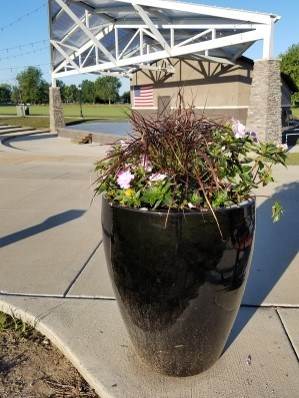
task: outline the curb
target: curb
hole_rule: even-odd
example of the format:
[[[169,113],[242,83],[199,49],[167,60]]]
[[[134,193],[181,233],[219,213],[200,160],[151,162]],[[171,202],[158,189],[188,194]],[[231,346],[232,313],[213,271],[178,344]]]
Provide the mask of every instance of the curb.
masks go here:
[[[102,133],[94,133],[82,130],[73,129],[69,128],[62,128],[58,129],[58,136],[65,138],[69,138],[75,141],[78,141],[90,134],[91,134],[92,138],[92,142],[97,143],[101,145],[111,145],[118,141],[127,137],[126,135],[122,136],[119,136]]]
[[[0,294],[0,310],[8,315],[13,316],[19,319],[33,327],[43,335],[50,340],[53,345],[66,357],[87,382],[95,391],[99,396],[99,398],[113,398],[109,392],[104,389],[104,387],[99,385],[90,374],[86,368],[82,364],[79,359],[75,356],[62,339],[48,326],[40,319],[36,316],[26,310],[4,301],[3,300]]]
[[[0,134],[0,143],[5,145],[6,146],[10,146],[5,144],[7,143],[5,142],[16,139],[20,137],[24,137],[28,136],[41,134],[48,133],[51,131],[47,129],[48,130],[40,130],[29,132],[23,132],[25,133],[20,132],[20,134],[12,134],[8,136],[4,136],[2,139]],[[54,135],[57,136],[57,134]]]

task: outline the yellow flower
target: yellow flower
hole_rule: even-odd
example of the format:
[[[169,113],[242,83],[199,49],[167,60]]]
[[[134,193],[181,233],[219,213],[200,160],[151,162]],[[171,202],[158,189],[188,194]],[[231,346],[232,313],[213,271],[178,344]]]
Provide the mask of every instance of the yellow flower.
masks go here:
[[[133,197],[134,194],[134,190],[130,188],[129,188],[125,190],[125,196],[129,198]]]

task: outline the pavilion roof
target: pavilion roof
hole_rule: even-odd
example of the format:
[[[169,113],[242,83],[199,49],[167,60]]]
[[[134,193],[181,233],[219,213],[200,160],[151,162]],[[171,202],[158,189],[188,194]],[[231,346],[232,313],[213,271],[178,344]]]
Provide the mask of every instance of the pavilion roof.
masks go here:
[[[156,0],[49,0],[49,11],[52,69],[52,77],[56,78],[81,73],[93,73],[129,75],[135,70],[143,67],[149,68],[152,63],[158,60],[181,56],[191,56],[201,59],[220,62],[234,62],[253,44],[260,39],[264,41],[263,58],[271,58],[273,45],[273,27],[280,17],[272,14],[209,6],[195,3],[185,3],[176,1]]]

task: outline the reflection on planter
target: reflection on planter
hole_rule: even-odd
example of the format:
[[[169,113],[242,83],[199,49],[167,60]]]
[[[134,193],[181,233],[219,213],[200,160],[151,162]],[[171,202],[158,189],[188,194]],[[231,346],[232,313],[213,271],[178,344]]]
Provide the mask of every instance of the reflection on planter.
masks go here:
[[[112,207],[103,199],[102,221],[104,234],[104,243],[108,266],[122,314],[132,340],[140,355],[159,371],[174,375],[188,375],[197,373],[211,366],[221,354],[241,302],[249,269],[255,223],[255,205],[253,201],[244,206],[216,212],[224,239],[222,239],[212,214],[196,212],[176,213],[141,212],[119,207]]]

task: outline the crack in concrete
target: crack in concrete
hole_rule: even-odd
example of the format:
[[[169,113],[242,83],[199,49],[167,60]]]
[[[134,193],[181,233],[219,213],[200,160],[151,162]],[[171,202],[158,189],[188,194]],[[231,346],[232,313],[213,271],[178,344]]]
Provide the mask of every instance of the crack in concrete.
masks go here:
[[[48,299],[46,298],[56,299],[73,300],[71,299],[80,300],[90,300],[101,301],[99,300],[115,301],[117,298],[110,296],[96,295],[88,296],[90,295],[85,295],[59,294],[53,294],[31,293],[21,293],[0,291],[0,296],[7,297],[22,297],[33,298]],[[290,305],[284,304],[280,305],[274,304],[261,304],[255,305],[241,304],[240,308],[267,308],[276,310],[279,309],[299,309],[299,305]],[[101,244],[102,240],[96,248],[95,248],[82,268],[73,280],[71,288],[78,279]],[[70,290],[68,287],[68,291]]]
[[[63,294],[63,297],[66,297],[71,288],[72,288],[84,270],[92,258],[95,254],[98,249],[101,245],[102,244],[102,240],[100,240],[100,241],[93,250],[81,268],[75,277],[71,282]]]
[[[117,300],[113,297],[107,296],[89,296],[71,295],[65,296],[61,295],[49,294],[41,294],[19,293],[11,293],[0,291],[0,298],[3,297],[17,297],[32,298],[47,299],[52,298],[50,299],[54,299],[73,300],[71,299],[80,300],[92,300],[96,301],[101,300],[113,301]]]
[[[275,308],[275,311],[283,329],[286,336],[288,340],[292,350],[298,361],[299,363],[299,355],[294,344],[293,343],[292,339],[287,330],[285,323],[279,313],[278,309],[280,307]]]
[[[277,309],[275,308],[295,309],[299,309],[299,303],[297,304],[286,304],[268,303],[261,303],[259,304],[241,304],[241,307],[248,308],[270,308]]]

